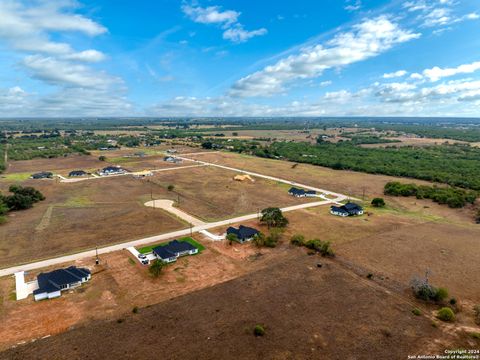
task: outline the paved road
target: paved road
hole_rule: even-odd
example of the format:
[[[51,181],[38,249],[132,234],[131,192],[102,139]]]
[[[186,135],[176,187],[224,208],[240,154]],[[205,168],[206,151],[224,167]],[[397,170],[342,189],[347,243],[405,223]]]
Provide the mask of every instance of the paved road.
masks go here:
[[[186,229],[175,231],[141,239],[108,246],[98,249],[98,253],[101,254],[117,251],[130,247],[136,247],[173,238],[185,236],[199,231],[228,225],[258,218],[258,213],[255,213],[220,221],[196,226],[191,229]],[[87,258],[94,258],[96,255],[95,249],[82,252],[27,264],[10,267],[0,270],[0,277],[10,275],[20,271],[29,271],[39,269],[50,266]],[[285,212],[315,207],[332,203],[332,201],[323,201],[301,204],[283,208],[282,211]]]
[[[179,209],[173,206],[174,202],[171,200],[162,199],[160,200],[155,200],[149,201],[144,204],[145,206],[150,207],[161,209],[171,213],[180,218],[193,225],[202,225],[206,223],[202,221]]]

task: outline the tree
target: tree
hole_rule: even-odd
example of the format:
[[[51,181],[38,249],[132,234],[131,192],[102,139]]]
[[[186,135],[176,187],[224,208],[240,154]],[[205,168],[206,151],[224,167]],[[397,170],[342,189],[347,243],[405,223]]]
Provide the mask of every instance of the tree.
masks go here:
[[[99,159],[98,157],[99,161],[106,161],[106,156],[101,155],[100,157],[99,155]]]
[[[23,210],[28,209],[32,207],[34,203],[33,199],[31,197],[20,194],[15,194],[8,196],[5,198],[5,202],[8,207],[10,211]]]
[[[202,148],[207,149],[212,149],[213,147],[213,143],[209,141],[205,141],[207,142],[204,142],[201,144]]]
[[[159,259],[157,259],[153,261],[149,268],[149,270],[150,274],[154,277],[158,277],[161,273],[166,264],[165,262]]]
[[[276,227],[281,228],[286,227],[288,224],[288,219],[286,219],[283,215],[282,211],[278,208],[272,207],[269,208],[263,209],[261,212],[262,216],[260,220],[260,222],[265,224],[269,227],[268,228],[272,227]]]
[[[253,242],[257,247],[261,247],[265,246],[265,244],[266,238],[264,234],[260,232],[261,233],[256,234],[253,238]]]
[[[476,216],[476,220],[475,218],[477,224],[480,224],[480,208],[477,212]]]
[[[227,234],[226,238],[229,242],[229,245],[232,245],[234,241],[235,242],[238,242],[239,240],[236,234],[232,233],[228,234]]]
[[[173,191],[175,187],[175,186],[171,184],[170,185],[169,184],[167,188],[168,190],[169,191]]]
[[[276,247],[277,244],[281,237],[281,233],[282,233],[280,229],[273,229],[269,232],[271,233],[265,238],[264,246],[272,248]]]
[[[377,207],[384,207],[386,204],[383,198],[374,198],[371,203],[372,206]]]

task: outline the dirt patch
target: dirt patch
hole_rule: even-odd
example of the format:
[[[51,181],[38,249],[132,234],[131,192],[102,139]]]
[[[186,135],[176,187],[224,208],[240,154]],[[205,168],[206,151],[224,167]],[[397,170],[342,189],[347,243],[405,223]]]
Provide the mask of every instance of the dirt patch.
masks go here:
[[[410,305],[380,289],[370,286],[347,273],[334,263],[328,262],[320,270],[316,265],[318,259],[306,256],[300,249],[295,249],[280,261],[266,264],[266,267],[239,278],[146,308],[141,308],[138,314],[125,314],[108,321],[97,321],[87,326],[82,326],[65,333],[12,349],[0,355],[4,359],[42,358],[65,359],[103,359],[107,350],[109,357],[143,359],[158,357],[158,349],[168,349],[168,359],[217,359],[222,358],[261,359],[372,359],[404,359],[409,354],[424,353],[426,348],[435,353],[442,353],[444,348],[458,344],[456,339],[431,325],[430,320],[412,315]],[[255,324],[262,324],[266,330],[265,337],[255,338],[252,332]]]

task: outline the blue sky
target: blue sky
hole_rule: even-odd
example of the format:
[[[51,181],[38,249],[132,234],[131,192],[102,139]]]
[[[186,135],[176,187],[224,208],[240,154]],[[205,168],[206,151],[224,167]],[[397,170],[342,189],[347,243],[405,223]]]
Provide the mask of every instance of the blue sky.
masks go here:
[[[262,1],[164,0],[151,1],[102,0],[0,0],[0,116],[365,116],[480,116],[480,5],[478,0],[357,0]]]

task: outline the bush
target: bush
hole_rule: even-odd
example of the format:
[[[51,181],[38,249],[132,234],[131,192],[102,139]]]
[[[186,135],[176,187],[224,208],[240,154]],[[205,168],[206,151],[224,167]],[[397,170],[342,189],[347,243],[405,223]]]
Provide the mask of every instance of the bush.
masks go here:
[[[256,325],[254,328],[253,332],[256,337],[263,336],[265,335],[265,330],[263,326],[261,325]]]
[[[137,314],[139,311],[139,309],[137,306],[133,307],[132,312],[132,313]]]
[[[226,235],[226,240],[228,240],[230,245],[234,244],[232,243],[235,242],[239,242],[238,236],[236,234],[232,233]]]
[[[99,158],[99,161],[106,161],[106,156],[102,156],[104,155],[100,156],[99,156],[98,160]]]
[[[156,260],[154,260],[150,266],[149,269],[150,274],[154,277],[158,277],[166,265],[166,263],[158,259]]]
[[[334,252],[332,248],[331,247],[331,243],[327,241],[322,241],[318,239],[313,239],[306,242],[305,245],[308,249],[314,250],[319,253],[323,256],[329,256],[333,257],[334,256]]]
[[[434,296],[434,300],[438,302],[441,301],[445,300],[448,296],[448,290],[444,288],[437,288]]]
[[[371,203],[372,206],[377,207],[384,207],[386,204],[383,198],[374,198]]]
[[[167,188],[168,190],[169,191],[173,191],[175,187],[175,186],[171,184],[170,185],[169,184]]]
[[[451,308],[447,307],[444,307],[440,309],[437,314],[437,318],[443,321],[447,322],[451,322],[455,320],[455,317],[454,313]]]
[[[290,241],[291,244],[295,246],[303,246],[305,241],[305,239],[303,235],[297,234],[295,235],[293,235]]]
[[[414,308],[413,310],[412,308],[412,313],[417,316],[420,316],[422,313],[420,309],[416,308]]]

